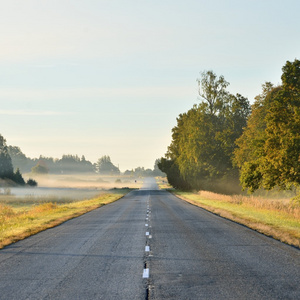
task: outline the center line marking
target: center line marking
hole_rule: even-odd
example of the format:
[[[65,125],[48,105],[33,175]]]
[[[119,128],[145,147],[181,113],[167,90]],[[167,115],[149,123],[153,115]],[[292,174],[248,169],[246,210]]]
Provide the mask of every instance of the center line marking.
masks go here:
[[[143,270],[143,278],[149,278],[149,268],[147,268]]]

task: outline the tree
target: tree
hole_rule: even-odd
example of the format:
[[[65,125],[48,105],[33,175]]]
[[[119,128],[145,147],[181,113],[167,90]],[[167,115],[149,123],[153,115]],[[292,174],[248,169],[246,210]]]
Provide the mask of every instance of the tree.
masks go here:
[[[108,175],[113,175],[120,174],[120,172],[119,168],[114,165],[113,164],[109,156],[101,156],[103,157],[99,158],[96,164],[96,169],[99,174]]]
[[[90,172],[94,172],[94,168],[92,163],[90,161],[86,160],[84,156],[81,157],[81,158],[77,155],[73,155],[69,154],[67,155],[63,155],[61,159],[58,159],[55,163],[54,168],[60,173],[71,173]]]
[[[252,108],[252,112],[247,125],[242,135],[237,141],[238,148],[235,151],[235,162],[241,170],[241,182],[242,186],[252,192],[260,188],[271,189],[277,186],[284,190],[300,184],[300,76],[300,61],[296,59],[293,63],[288,61],[282,69],[283,73],[281,78],[282,82],[281,86],[275,87],[270,83],[264,84],[262,94],[258,96]]]
[[[201,78],[197,79],[199,96],[203,99],[208,103],[208,108],[211,114],[216,114],[217,110],[221,110],[224,102],[224,98],[228,95],[226,88],[229,84],[221,75],[218,79],[217,76],[212,70],[209,71],[205,71],[201,73]]]
[[[278,93],[275,98],[266,117],[266,141],[265,146],[266,152],[264,168],[264,186],[270,189],[277,185],[283,189],[290,188],[291,186],[300,184],[300,61],[296,60],[293,62],[287,62],[282,69],[283,73],[281,78],[282,80],[282,88]]]
[[[165,176],[166,174],[161,171],[158,166],[159,162],[160,164],[161,159],[156,159],[155,161],[153,170],[152,175],[155,176]]]
[[[20,172],[20,170],[18,167],[14,175],[14,182],[20,185],[25,185],[25,182]]]
[[[218,78],[212,71],[202,72],[202,78],[197,80],[199,85],[199,94],[202,101],[199,105],[196,105],[187,112],[179,115],[177,119],[177,125],[172,130],[172,141],[166,154],[166,160],[161,161],[160,168],[171,180],[170,184],[177,187],[182,186],[186,188],[189,187],[196,189],[205,189],[230,193],[224,186],[230,181],[234,181],[236,187],[238,184],[238,169],[232,164],[233,152],[236,146],[234,142],[242,133],[242,128],[245,126],[250,110],[249,100],[239,94],[235,95],[230,94],[226,89],[229,84],[222,75]]]
[[[175,188],[183,190],[187,190],[191,189],[191,185],[184,179],[180,173],[179,168],[177,164],[174,160],[163,158],[161,158],[159,163],[158,164],[159,169],[163,172],[167,174],[167,178],[169,183]]]
[[[6,144],[6,141],[0,133],[0,178],[5,179],[3,178],[12,179],[13,181],[14,175],[12,161],[8,151],[8,148]]]
[[[28,185],[34,187],[38,185],[38,184],[35,180],[31,179],[28,179],[26,183]]]
[[[49,169],[47,165],[44,160],[39,160],[36,166],[35,166],[31,169],[32,173],[41,174],[47,174],[49,173]]]
[[[16,146],[8,146],[8,151],[10,156],[12,160],[13,167],[16,169],[18,168],[21,170],[25,170],[26,167],[28,163],[28,160],[25,154],[23,153],[22,152],[20,148]]]

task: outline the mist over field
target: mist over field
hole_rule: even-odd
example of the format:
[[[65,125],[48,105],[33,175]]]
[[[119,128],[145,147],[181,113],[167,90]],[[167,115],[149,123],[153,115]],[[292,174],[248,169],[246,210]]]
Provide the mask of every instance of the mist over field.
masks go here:
[[[138,187],[142,180],[143,179],[134,178],[127,176],[120,175],[116,176],[102,176],[98,174],[65,174],[67,175],[59,174],[50,174],[42,175],[34,174],[34,175],[30,174],[24,174],[25,178],[29,177],[33,178],[38,181],[39,187],[56,188],[69,188],[92,189],[103,189],[120,188],[125,187],[134,188]]]

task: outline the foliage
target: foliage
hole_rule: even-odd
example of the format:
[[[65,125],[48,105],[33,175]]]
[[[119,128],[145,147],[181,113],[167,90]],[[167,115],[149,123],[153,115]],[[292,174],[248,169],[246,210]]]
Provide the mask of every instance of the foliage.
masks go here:
[[[28,185],[33,187],[38,185],[38,183],[33,179],[31,179],[29,178],[26,183]]]
[[[161,160],[162,159],[156,159],[154,165],[153,171],[152,172],[152,176],[165,176],[165,173],[164,173],[160,170],[158,166]]]
[[[83,155],[80,159],[80,157],[76,155],[63,155],[61,159],[60,159],[55,162],[58,170],[59,170],[59,173],[68,173],[87,172],[94,172],[94,168],[91,162],[87,161]]]
[[[6,144],[6,141],[0,133],[0,178],[11,182],[8,184],[12,184],[25,185],[25,182],[23,178],[19,168],[16,169],[16,172],[13,171],[13,167],[12,160],[9,153],[9,148]]]
[[[29,172],[33,170],[31,169],[41,164],[47,168],[49,173],[55,174],[68,173],[66,174],[75,173],[94,173],[95,171],[94,165],[83,156],[81,158],[77,155],[73,155],[69,154],[63,155],[60,159],[49,157],[42,156],[41,154],[39,158],[29,158],[23,153],[19,147],[13,146],[9,146],[8,148],[12,161],[14,168],[19,168],[21,172]],[[45,172],[45,170],[38,170],[34,170],[40,172]]]
[[[159,161],[158,166],[162,172],[166,173],[167,175],[168,182],[175,188],[183,190],[189,190],[191,187],[189,183],[184,179],[180,173],[179,168],[175,160],[163,158],[161,158],[160,163]]]
[[[119,168],[114,165],[111,161],[110,157],[108,156],[101,156],[103,157],[99,158],[96,164],[96,169],[99,174],[106,175],[113,175],[120,174],[120,172]]]
[[[0,133],[0,178],[5,179],[9,179],[13,180],[14,176],[12,161],[8,151],[8,148],[6,144],[6,141],[2,135]]]
[[[14,182],[20,185],[25,185],[25,182],[23,178],[21,173],[20,172],[19,168],[18,167],[14,175]]]
[[[8,152],[12,160],[13,167],[16,169],[20,168],[19,169],[20,171],[25,172],[28,170],[27,167],[28,164],[30,164],[30,159],[28,159],[24,153],[23,154],[21,150],[19,147],[15,146],[8,146]]]
[[[170,184],[177,188],[192,189],[200,189],[217,190],[216,180],[228,183],[230,181],[238,186],[238,169],[232,165],[233,152],[235,147],[234,141],[242,134],[242,130],[246,123],[247,118],[250,112],[250,106],[248,100],[239,94],[235,95],[230,94],[225,88],[230,84],[224,80],[223,76],[218,77],[211,71],[201,73],[202,78],[198,80],[199,88],[199,92],[202,102],[198,105],[196,105],[186,113],[180,114],[177,120],[177,125],[172,130],[172,141],[166,154],[166,158],[162,158],[159,168],[166,173]]]
[[[130,170],[126,170],[124,173],[125,176],[138,177],[152,177],[161,176],[165,176],[165,174],[158,168],[158,164],[160,160],[161,159],[156,159],[154,165],[154,169],[152,170],[148,168],[146,169],[143,167],[138,167],[134,169]]]
[[[252,107],[252,113],[247,125],[242,135],[237,141],[238,148],[235,151],[235,161],[237,165],[241,170],[241,182],[242,186],[252,192],[260,188],[269,190],[277,186],[283,189],[289,189],[300,184],[300,76],[300,61],[296,60],[293,62],[287,62],[282,69],[282,84],[275,88],[271,83],[267,83],[263,86],[263,90],[262,94],[256,97],[256,100]]]
[[[45,162],[41,160],[37,163],[38,164],[31,169],[32,173],[39,174],[48,174],[49,172],[49,170]]]

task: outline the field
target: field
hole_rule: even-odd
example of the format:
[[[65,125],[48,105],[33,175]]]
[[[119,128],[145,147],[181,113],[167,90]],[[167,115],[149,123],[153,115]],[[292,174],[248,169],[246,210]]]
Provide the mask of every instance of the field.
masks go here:
[[[78,216],[119,199],[133,189],[141,186],[141,180],[124,177],[101,177],[94,175],[48,175],[35,178],[39,183],[39,188],[0,188],[0,248],[14,242],[25,238],[40,231],[56,226],[67,220]]]

